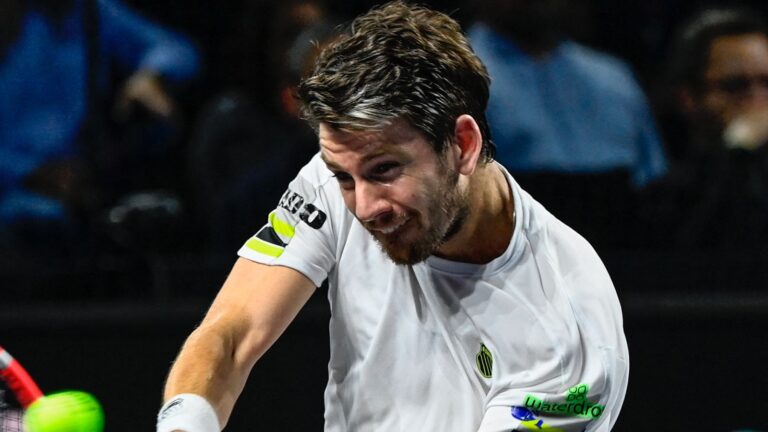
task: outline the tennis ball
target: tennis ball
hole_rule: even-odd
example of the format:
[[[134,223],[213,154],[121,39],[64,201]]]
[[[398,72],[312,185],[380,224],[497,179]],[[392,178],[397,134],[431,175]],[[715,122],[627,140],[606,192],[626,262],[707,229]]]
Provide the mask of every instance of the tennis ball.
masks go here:
[[[99,403],[93,395],[80,391],[64,391],[44,396],[30,405],[24,415],[24,423],[26,432],[102,432],[104,425],[104,413]]]

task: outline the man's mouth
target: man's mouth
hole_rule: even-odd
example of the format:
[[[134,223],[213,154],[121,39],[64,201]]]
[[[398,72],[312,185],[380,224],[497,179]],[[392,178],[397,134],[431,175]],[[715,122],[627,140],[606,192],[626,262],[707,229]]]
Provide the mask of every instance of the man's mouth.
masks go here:
[[[389,235],[395,232],[402,227],[407,223],[409,219],[405,219],[395,224],[388,227],[382,228],[376,228],[372,229],[372,231],[381,233],[385,235]]]

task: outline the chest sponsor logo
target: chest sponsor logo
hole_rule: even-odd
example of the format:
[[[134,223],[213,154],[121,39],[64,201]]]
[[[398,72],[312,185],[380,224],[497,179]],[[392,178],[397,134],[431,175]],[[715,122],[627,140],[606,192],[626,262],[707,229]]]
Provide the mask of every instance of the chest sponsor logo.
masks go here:
[[[492,376],[493,357],[491,352],[485,345],[481,343],[480,350],[476,356],[476,365],[478,370],[483,377],[487,378],[491,378]]]

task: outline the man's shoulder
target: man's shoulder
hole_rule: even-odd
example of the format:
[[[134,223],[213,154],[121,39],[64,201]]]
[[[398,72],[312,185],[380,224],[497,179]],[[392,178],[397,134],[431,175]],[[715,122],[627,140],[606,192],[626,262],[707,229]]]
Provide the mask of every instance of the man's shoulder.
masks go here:
[[[574,41],[566,41],[561,45],[560,50],[561,55],[568,59],[569,63],[583,71],[587,72],[586,76],[590,77],[596,81],[618,84],[622,86],[634,89],[637,85],[634,73],[630,65],[623,60],[608,53],[579,43]]]
[[[299,194],[306,199],[314,199],[320,189],[325,189],[332,190],[333,182],[331,182],[333,175],[322,160],[318,152],[302,167],[294,178],[289,184],[289,190]]]
[[[533,252],[543,252],[547,255],[554,256],[569,256],[575,258],[596,255],[592,246],[584,237],[554,215],[533,197],[526,193],[521,195],[523,224],[520,236],[524,235]]]
[[[320,152],[316,152],[312,157],[299,171],[298,176],[302,177],[308,181],[319,184],[325,184],[333,175],[322,160],[320,156]]]
[[[561,48],[561,52],[568,57],[577,61],[617,73],[632,73],[629,65],[623,60],[609,53],[572,40],[567,40],[562,43]]]
[[[278,207],[296,215],[314,211],[318,209],[328,216],[342,199],[338,188],[333,181],[333,175],[317,153],[308,163],[301,168],[296,176],[289,184],[278,203]]]

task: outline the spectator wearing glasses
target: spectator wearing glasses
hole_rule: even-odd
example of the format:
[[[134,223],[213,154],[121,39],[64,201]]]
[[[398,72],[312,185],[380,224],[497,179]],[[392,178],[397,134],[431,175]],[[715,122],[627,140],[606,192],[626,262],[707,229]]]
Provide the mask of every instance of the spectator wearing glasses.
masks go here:
[[[768,148],[765,144],[768,140],[768,30],[762,18],[754,12],[740,9],[708,9],[695,16],[680,32],[672,53],[670,66],[671,90],[680,111],[686,120],[687,138],[686,152],[667,178],[648,193],[646,208],[652,234],[648,238],[682,247],[742,249],[747,248],[764,248],[768,237]]]

